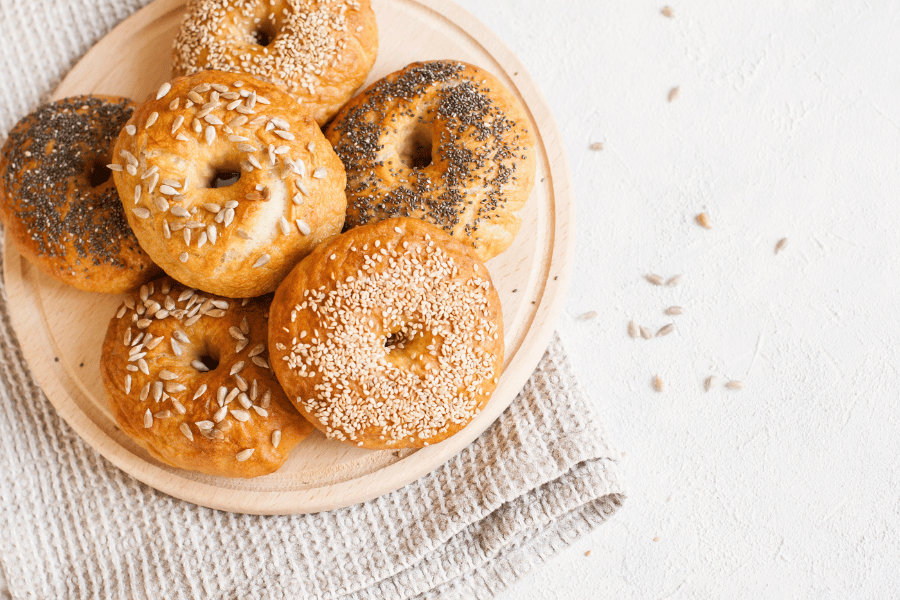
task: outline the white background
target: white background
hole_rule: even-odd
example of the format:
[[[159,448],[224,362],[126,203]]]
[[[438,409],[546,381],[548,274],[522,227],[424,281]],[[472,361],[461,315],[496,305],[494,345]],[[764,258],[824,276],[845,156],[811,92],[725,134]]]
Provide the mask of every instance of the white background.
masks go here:
[[[674,1],[672,20],[659,14],[664,3],[644,0],[457,0],[502,37],[525,63],[555,112],[569,152],[577,198],[578,242],[571,292],[559,328],[576,367],[621,451],[631,493],[622,510],[607,524],[510,589],[503,600],[558,598],[887,598],[900,596],[900,351],[900,3],[893,0]],[[676,333],[652,341],[631,340],[625,331],[630,318],[655,330],[674,320]],[[649,272],[685,276],[678,288],[654,287],[641,277]],[[721,387],[726,378],[742,379],[748,387],[739,393]],[[701,229],[693,217],[707,210],[714,229]],[[670,305],[684,306],[685,315],[672,319],[661,312]],[[714,373],[720,385],[706,394],[701,382]],[[662,394],[650,388],[656,373],[666,383]],[[776,257],[773,246],[784,236],[789,246]],[[680,85],[680,96],[669,104],[667,93]],[[591,142],[605,142],[602,153],[588,150]],[[596,311],[594,320],[579,321],[579,314]]]

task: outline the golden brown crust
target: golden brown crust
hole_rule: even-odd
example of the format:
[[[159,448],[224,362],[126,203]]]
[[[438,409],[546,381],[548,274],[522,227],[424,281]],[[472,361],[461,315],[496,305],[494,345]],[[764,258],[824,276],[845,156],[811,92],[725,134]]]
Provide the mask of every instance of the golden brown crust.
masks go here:
[[[529,121],[518,101],[496,77],[477,67],[456,61],[417,62],[373,84],[343,108],[324,132],[346,167],[348,207],[345,229],[396,216],[408,216],[424,220],[474,247],[483,261],[503,252],[511,245],[522,223],[516,214],[529,198],[536,177],[535,138]]]
[[[207,0],[191,0],[173,49],[173,69],[175,75],[190,75],[206,69],[250,74],[280,85],[309,111],[320,125],[324,125],[351,97],[364,82],[376,59],[378,47],[377,23],[369,0]]]
[[[161,273],[142,249],[127,222],[108,168],[116,135],[135,108],[128,98],[100,96],[76,96],[44,105],[20,121],[11,131],[0,156],[0,213],[8,238],[14,242],[20,253],[44,272],[67,284],[86,291],[120,293],[133,290]]]
[[[293,447],[312,432],[314,428],[293,409],[268,365],[266,313],[268,309],[268,297],[242,302],[193,291],[165,277],[141,287],[140,292],[130,295],[110,322],[102,351],[101,371],[111,409],[120,428],[160,461],[173,466],[221,476],[250,478],[270,473],[281,467]],[[203,357],[219,362],[211,371],[202,372]]]
[[[241,74],[206,71],[190,77],[176,78],[138,107],[117,140],[114,159],[126,170],[114,174],[128,219],[143,248],[171,276],[189,286],[229,297],[252,297],[273,291],[294,265],[316,246],[341,230],[346,206],[344,168],[313,120],[276,86]],[[215,189],[208,187],[216,171],[240,172],[240,179],[232,185]]]
[[[279,287],[272,304],[269,331],[273,369],[292,403],[318,428],[329,437],[370,449],[420,447],[440,442],[464,428],[489,400],[502,369],[504,348],[502,314],[499,297],[486,268],[470,248],[431,225],[415,219],[396,218],[357,228],[323,245],[302,261]]]

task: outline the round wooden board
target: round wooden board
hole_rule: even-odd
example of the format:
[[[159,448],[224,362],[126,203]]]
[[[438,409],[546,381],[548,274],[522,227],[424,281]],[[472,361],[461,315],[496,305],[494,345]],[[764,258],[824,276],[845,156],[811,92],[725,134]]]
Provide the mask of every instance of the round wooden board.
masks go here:
[[[96,450],[121,469],[158,490],[193,503],[228,511],[259,514],[296,514],[328,510],[362,502],[400,488],[438,467],[481,434],[515,398],[542,356],[564,302],[574,241],[574,228],[570,176],[561,138],[546,102],[520,62],[494,34],[460,7],[446,0],[373,0],[380,36],[379,57],[366,85],[416,60],[455,59],[471,62],[496,74],[520,97],[538,131],[538,175],[534,193],[521,213],[523,227],[511,249],[487,263],[503,303],[507,354],[505,370],[489,405],[466,429],[443,443],[416,451],[367,451],[326,439],[318,432],[299,445],[278,473],[250,480],[214,477],[172,468],[157,462],[118,429],[107,407],[99,372],[100,348],[109,321],[122,299],[118,296],[81,292],[45,276],[21,257],[10,243],[5,244],[4,259],[8,307],[24,354],[38,383],[65,421]],[[157,0],[116,27],[84,56],[55,91],[54,99],[80,94],[110,94],[143,99],[171,75],[170,49],[183,13],[184,0]]]

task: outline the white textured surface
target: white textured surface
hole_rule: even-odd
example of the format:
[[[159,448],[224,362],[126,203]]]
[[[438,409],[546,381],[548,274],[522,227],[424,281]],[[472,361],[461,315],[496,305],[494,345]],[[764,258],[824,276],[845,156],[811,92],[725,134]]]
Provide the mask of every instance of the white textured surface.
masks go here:
[[[577,368],[625,457],[630,497],[617,518],[511,589],[502,599],[585,598],[895,598],[900,581],[900,413],[898,383],[900,212],[900,4],[887,0],[674,2],[671,21],[658,13],[665,2],[573,0],[563,2],[459,0],[503,38],[524,61],[553,106],[570,153],[578,202],[578,260],[561,332]],[[673,335],[650,341],[630,341],[625,329],[631,317],[656,329],[670,320],[661,311],[673,303],[686,308]],[[702,380],[712,373],[745,381],[747,390],[702,392]],[[685,274],[678,288],[655,288],[640,278],[644,273]],[[705,208],[715,223],[711,232],[698,227],[692,218]],[[658,372],[669,388],[662,395],[652,391],[649,380]],[[773,246],[782,236],[790,239],[788,249],[774,257]],[[599,317],[585,324],[575,317],[596,310]],[[680,84],[680,97],[669,105],[666,94]],[[592,141],[605,141],[604,152],[589,152]]]

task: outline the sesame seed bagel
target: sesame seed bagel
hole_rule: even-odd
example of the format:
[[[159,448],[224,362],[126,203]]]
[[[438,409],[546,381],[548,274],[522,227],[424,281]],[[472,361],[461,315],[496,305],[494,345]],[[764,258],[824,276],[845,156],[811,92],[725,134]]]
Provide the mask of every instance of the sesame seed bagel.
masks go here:
[[[503,323],[500,300],[486,268],[470,248],[431,225],[415,219],[395,218],[354,229],[319,247],[293,270],[276,292],[270,313],[269,336],[273,368],[288,396],[300,412],[329,437],[369,449],[413,448],[438,443],[464,428],[487,403],[497,383],[504,361]]]
[[[169,275],[188,286],[228,297],[253,297],[273,291],[298,260],[324,240],[340,232],[346,206],[344,169],[315,122],[275,85],[242,75],[208,71],[168,82],[137,108],[120,134],[115,147],[115,159],[122,170],[113,174],[129,221],[142,247]]]
[[[320,125],[328,121],[364,82],[375,61],[378,47],[378,34],[375,16],[368,0],[191,0],[173,50],[173,66],[175,75],[190,75],[206,69],[250,74],[282,86],[305,107]]]
[[[128,296],[110,322],[102,349],[101,373],[112,412],[121,429],[160,461],[172,466],[221,476],[249,478],[274,472],[283,464],[293,447],[313,431],[313,427],[291,406],[270,368],[267,347],[267,322],[268,298],[238,301],[202,293],[164,278],[142,286],[139,292]]]
[[[492,75],[479,68],[461,62],[439,61],[413,64],[376,82],[349,103],[324,132],[346,167],[348,207],[345,229],[396,216],[415,217],[441,227],[444,231],[474,247],[479,258],[484,261],[508,249],[522,225],[516,214],[529,198],[536,174],[535,140],[530,123],[517,99]]]
[[[127,221],[108,167],[114,142],[119,131],[135,107],[127,98],[99,96],[77,96],[46,104],[24,118],[12,129],[0,155],[0,216],[8,236],[22,255],[44,272],[67,284],[86,291],[120,293],[133,290],[161,273],[139,244]]]

